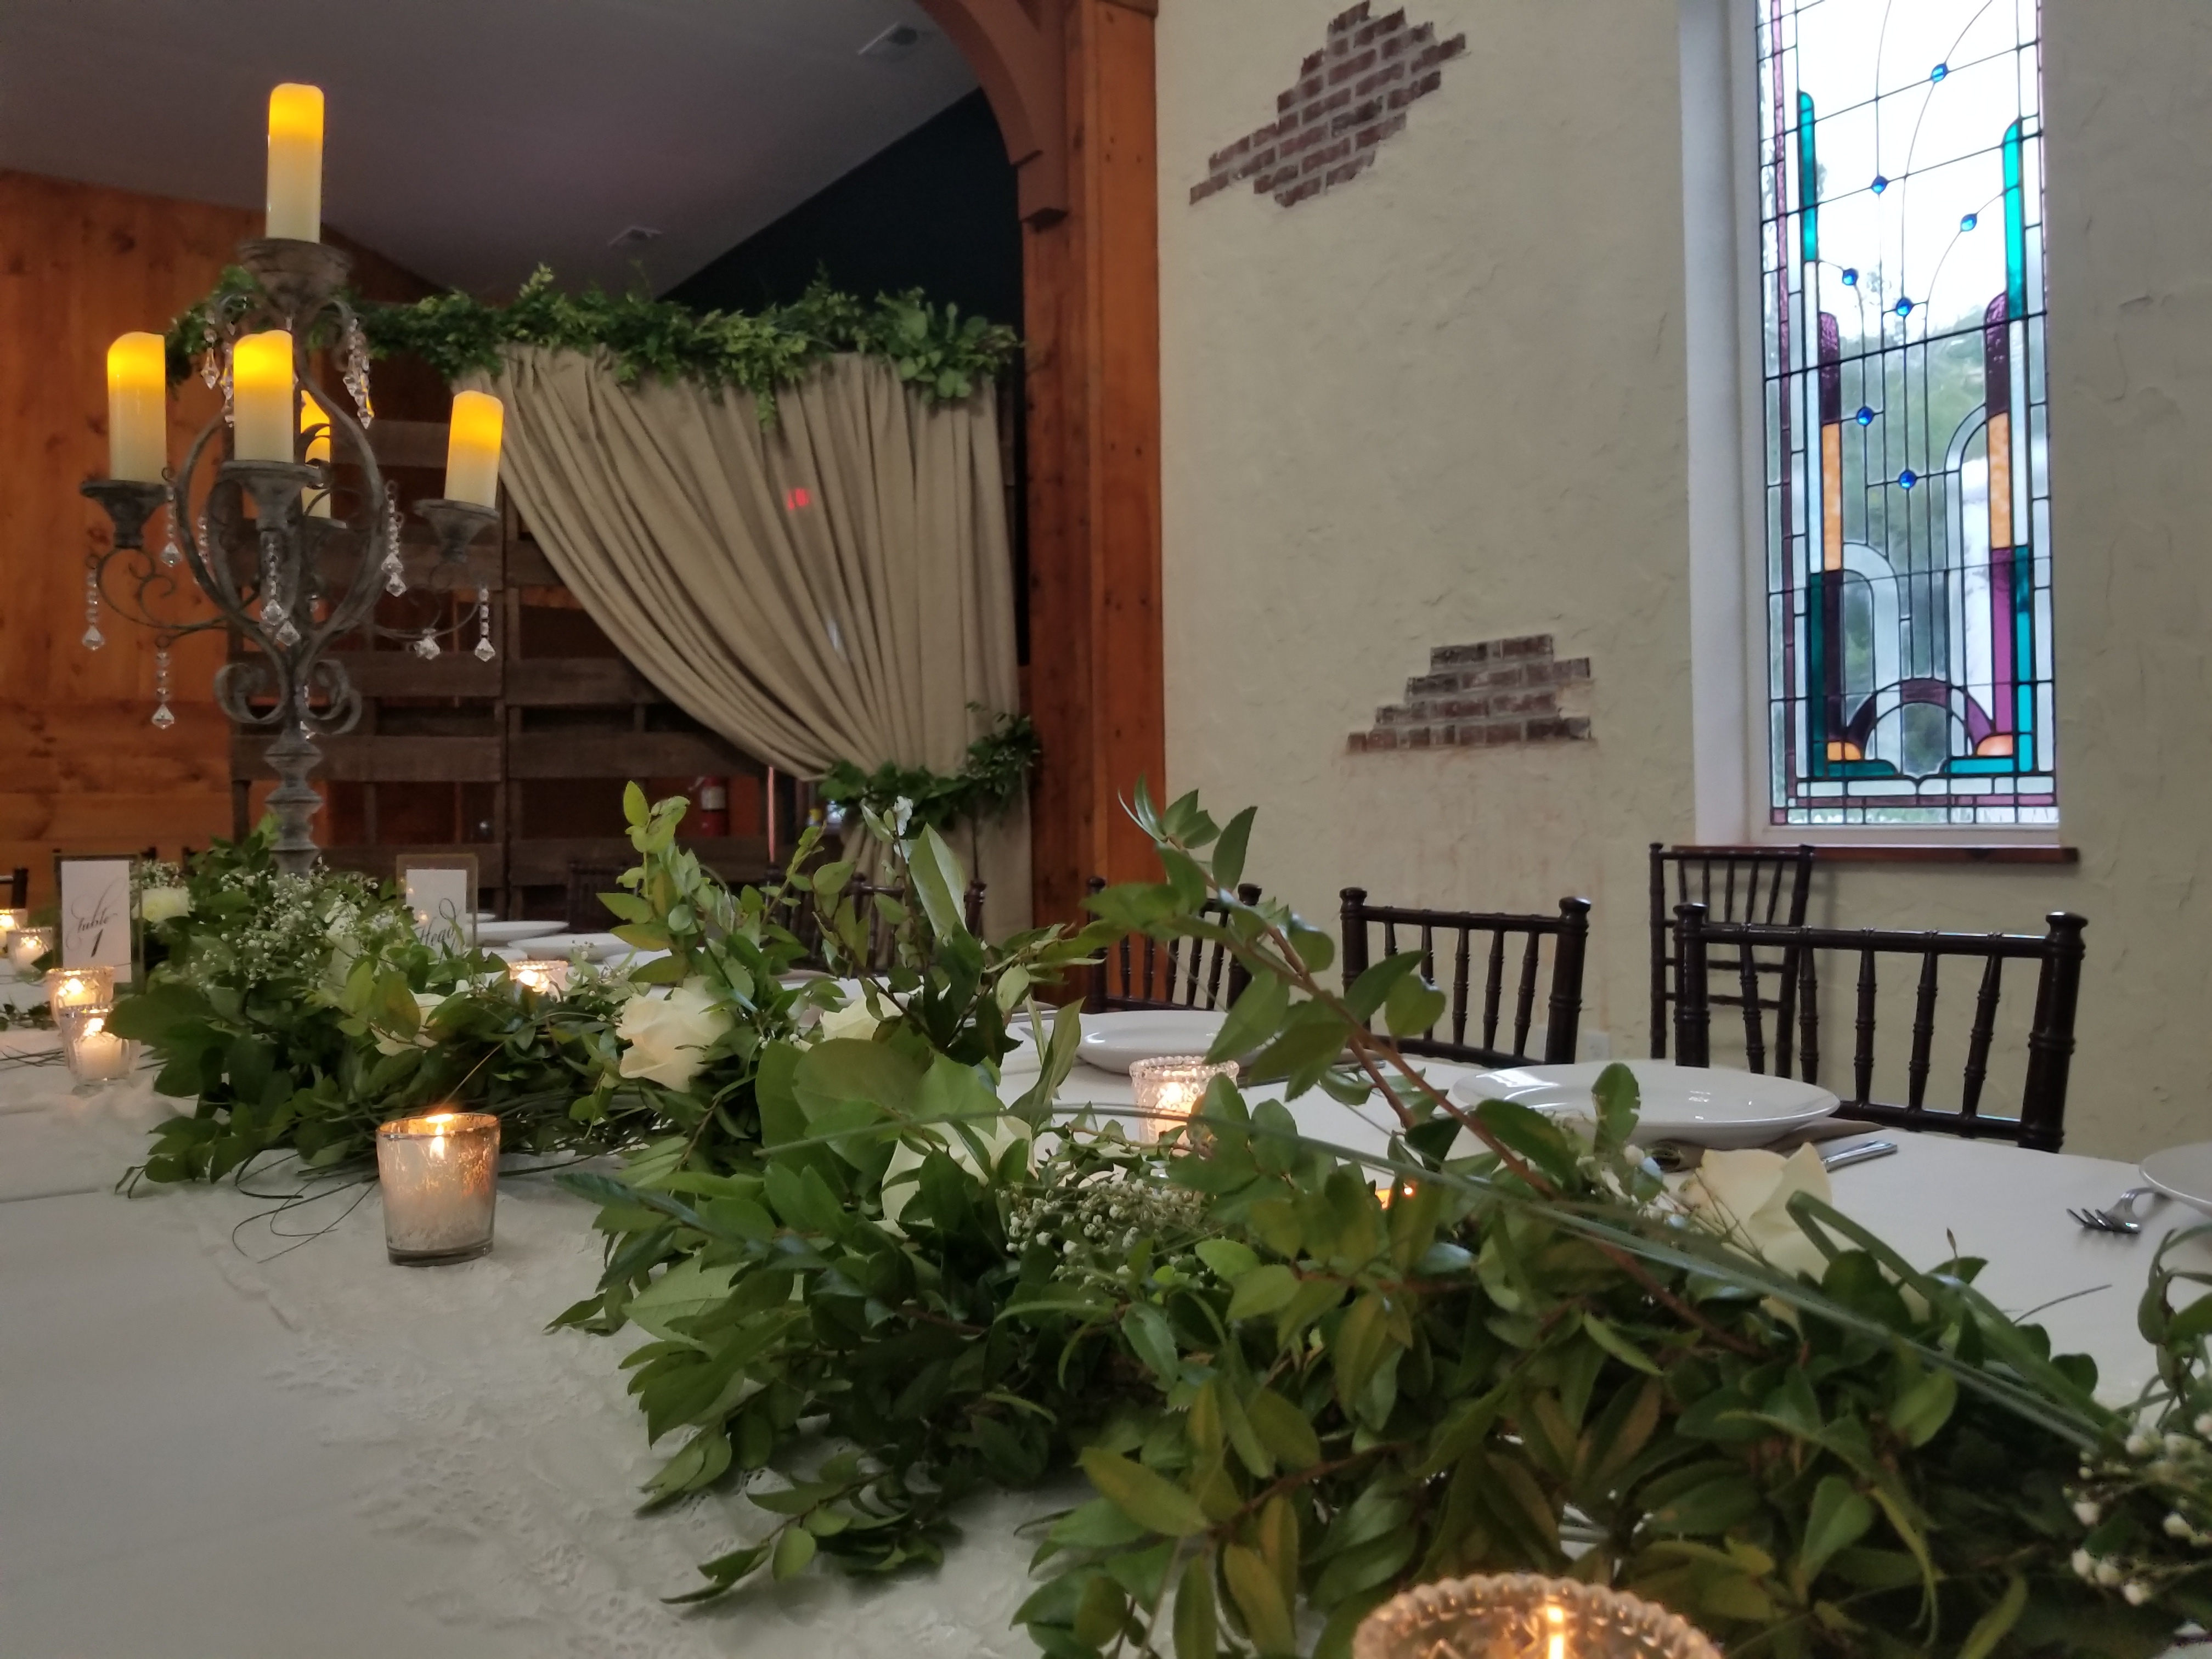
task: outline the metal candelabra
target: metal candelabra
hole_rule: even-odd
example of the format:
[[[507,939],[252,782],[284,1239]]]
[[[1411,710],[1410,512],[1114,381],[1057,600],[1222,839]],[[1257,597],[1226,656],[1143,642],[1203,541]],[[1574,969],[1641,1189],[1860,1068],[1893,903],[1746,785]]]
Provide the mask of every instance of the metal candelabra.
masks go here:
[[[97,477],[82,487],[113,521],[112,546],[87,555],[87,647],[99,648],[101,605],[157,633],[157,726],[173,723],[168,707],[168,649],[178,638],[210,628],[230,628],[246,647],[216,673],[216,703],[238,726],[276,732],[265,756],[280,784],[269,799],[279,828],[273,852],[280,870],[305,874],[319,856],[310,823],[322,800],[307,779],[322,758],[315,740],[351,730],[362,702],[333,642],[364,625],[434,656],[438,629],[386,629],[373,621],[380,591],[406,592],[399,551],[400,519],[368,441],[368,352],[356,316],[343,292],[351,264],[344,252],[321,242],[267,238],[241,243],[239,256],[254,286],[223,295],[207,321],[205,375],[225,390],[225,409],[197,434],[183,465],[156,483]],[[230,348],[245,332],[283,328],[293,340],[295,386],[322,418],[306,422],[294,452],[300,458],[327,434],[330,456],[352,459],[364,480],[352,519],[339,516],[330,461],[229,459]],[[468,545],[497,520],[494,509],[471,502],[429,498],[415,507],[436,538],[441,573],[465,568]],[[359,420],[313,384],[307,370],[320,338],[340,342]],[[155,608],[182,595],[175,567],[181,562],[217,614],[195,619],[158,617]],[[170,510],[170,539],[157,558],[144,548],[145,526],[165,502]],[[475,609],[454,625],[483,622],[477,654],[489,658],[489,594],[479,586]],[[331,505],[328,517],[309,510],[317,495]]]

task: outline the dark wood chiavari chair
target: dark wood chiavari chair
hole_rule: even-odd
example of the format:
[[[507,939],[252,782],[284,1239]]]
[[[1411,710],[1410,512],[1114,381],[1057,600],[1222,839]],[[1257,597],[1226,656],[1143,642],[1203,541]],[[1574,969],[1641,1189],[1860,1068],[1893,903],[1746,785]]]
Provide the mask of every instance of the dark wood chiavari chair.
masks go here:
[[[11,875],[9,908],[21,908],[27,906],[28,902],[30,872],[27,866],[14,866]]]
[[[1370,965],[1412,947],[1420,949],[1423,975],[1439,988],[1437,935],[1444,935],[1450,970],[1448,999],[1449,1037],[1439,1037],[1435,1030],[1397,1040],[1402,1052],[1493,1066],[1571,1063],[1576,1058],[1590,905],[1586,898],[1562,898],[1557,915],[1443,911],[1369,905],[1365,890],[1348,887],[1341,894],[1343,978],[1348,988]],[[1528,1051],[1545,939],[1553,940],[1543,1050],[1540,1056]],[[1511,1005],[1510,1045],[1499,1042],[1510,959],[1506,941],[1517,938],[1525,941],[1512,956],[1518,964]],[[1475,935],[1491,936],[1482,953],[1482,992],[1475,1040],[1470,1041]],[[1370,928],[1382,929],[1382,955],[1370,955]],[[1400,945],[1401,928],[1419,942]]]
[[[1093,968],[1085,1007],[1089,1012],[1143,1010],[1224,1010],[1232,1004],[1249,982],[1249,973],[1231,952],[1217,942],[1190,939],[1158,941],[1139,936],[1124,936]],[[1237,889],[1239,899],[1248,906],[1259,902],[1262,889],[1246,883]],[[1227,908],[1218,902],[1208,902],[1200,912],[1218,920],[1226,919]],[[1108,884],[1103,878],[1092,877],[1086,890],[1095,895]]]
[[[1851,1093],[1844,1097],[1843,1115],[1899,1128],[2010,1139],[2028,1149],[2057,1152],[2061,1146],[2087,921],[2072,913],[2051,912],[2044,936],[1794,927],[1713,921],[1700,903],[1678,906],[1675,931],[1676,985],[1674,1032],[1679,1064],[1710,1065],[1711,949],[1717,945],[1735,951],[1740,993],[1730,1003],[1741,1010],[1749,1070],[1767,1071],[1766,1000],[1758,995],[1752,951],[1771,952],[1783,964],[1771,1057],[1776,1075],[1790,1075],[1794,1056],[1803,1080],[1820,1082],[1818,957],[1826,953],[1857,957]],[[2020,1115],[2013,1119],[1980,1112],[2002,992],[2003,963],[2010,960],[2034,960],[2039,967]],[[1926,1097],[1936,1024],[1940,963],[1947,957],[1983,961],[1969,1032],[1959,1107],[1955,1111],[1929,1109]],[[1873,1100],[1879,958],[1918,959],[1905,1104]]]
[[[617,925],[617,919],[600,900],[601,893],[618,890],[618,878],[629,866],[572,863],[568,867],[565,919],[567,926],[573,932],[604,933]]]
[[[854,881],[848,882],[839,896],[853,902],[856,915],[866,929],[866,967],[878,972],[896,965],[896,945],[893,923],[874,901],[879,896],[898,905],[907,902],[904,888]],[[826,966],[818,921],[809,904],[792,921],[793,929],[808,951],[801,965],[818,969]],[[970,933],[981,936],[987,884],[980,880],[970,883],[963,896],[963,921]]]
[[[1653,1058],[1666,1058],[1674,994],[1674,907],[1686,902],[1700,903],[1716,921],[1799,927],[1804,924],[1816,851],[1810,844],[1785,848],[1674,847],[1650,843],[1650,1051]],[[1713,1006],[1734,1006],[1742,994],[1741,964],[1732,957],[1709,959],[1710,970],[1730,988],[1707,997]],[[1764,1012],[1777,1012],[1779,1000],[1765,993],[1765,981],[1782,973],[1778,960],[1753,959],[1750,993]]]

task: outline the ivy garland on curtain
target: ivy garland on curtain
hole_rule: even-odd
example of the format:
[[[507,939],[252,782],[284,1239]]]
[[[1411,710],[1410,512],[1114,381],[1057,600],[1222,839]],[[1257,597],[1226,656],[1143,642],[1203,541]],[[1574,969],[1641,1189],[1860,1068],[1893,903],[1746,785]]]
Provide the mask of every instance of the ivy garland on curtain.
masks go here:
[[[1022,347],[1014,329],[929,302],[919,289],[866,301],[818,282],[794,303],[752,313],[693,309],[641,294],[611,295],[595,285],[573,295],[558,289],[551,269],[540,265],[506,306],[452,291],[406,305],[356,301],[370,349],[378,357],[411,353],[427,362],[450,382],[471,371],[497,374],[503,348],[525,345],[609,353],[624,385],[649,376],[737,389],[758,398],[764,423],[775,419],[775,393],[823,358],[848,352],[886,359],[904,380],[932,401],[965,399],[1012,361]],[[246,271],[233,266],[211,294],[177,318],[167,334],[168,371],[173,383],[191,375],[198,359],[224,337],[238,305],[256,289]]]

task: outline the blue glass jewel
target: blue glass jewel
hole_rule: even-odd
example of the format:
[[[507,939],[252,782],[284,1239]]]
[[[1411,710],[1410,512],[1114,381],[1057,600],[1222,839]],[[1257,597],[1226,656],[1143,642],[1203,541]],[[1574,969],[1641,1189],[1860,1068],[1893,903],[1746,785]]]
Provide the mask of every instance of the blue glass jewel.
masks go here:
[[[1911,489],[1918,481],[1917,475],[1908,468],[1899,473],[1898,479],[1900,487],[1907,490]]]
[[[1871,191],[1878,195],[1886,191],[1889,181],[1885,176],[1878,174],[1872,179]]]
[[[1848,287],[1856,287],[1859,274],[1856,269],[1846,267],[1842,272],[1841,278],[1844,284]]]
[[[1908,316],[1914,307],[1914,302],[1908,298],[1900,298],[1896,303],[1894,308],[1895,313],[1901,318]]]
[[[1978,225],[1978,215],[1970,212],[1962,217],[1960,223],[1960,229],[1963,232],[1972,231]]]
[[[1856,412],[1855,418],[1862,427],[1869,426],[1875,416],[1875,413],[1870,407],[1862,406]]]
[[[1939,63],[1931,70],[1930,77],[1931,82],[1939,82],[1944,79],[1949,72],[1947,64]]]

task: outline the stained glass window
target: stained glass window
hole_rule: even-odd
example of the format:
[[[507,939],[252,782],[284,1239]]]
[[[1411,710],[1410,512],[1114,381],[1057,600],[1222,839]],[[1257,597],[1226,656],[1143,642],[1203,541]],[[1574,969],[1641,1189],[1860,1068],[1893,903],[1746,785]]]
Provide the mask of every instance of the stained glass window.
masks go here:
[[[1776,824],[2052,824],[2057,821],[2047,470],[2040,72],[2038,0],[1758,0],[1771,812]]]

